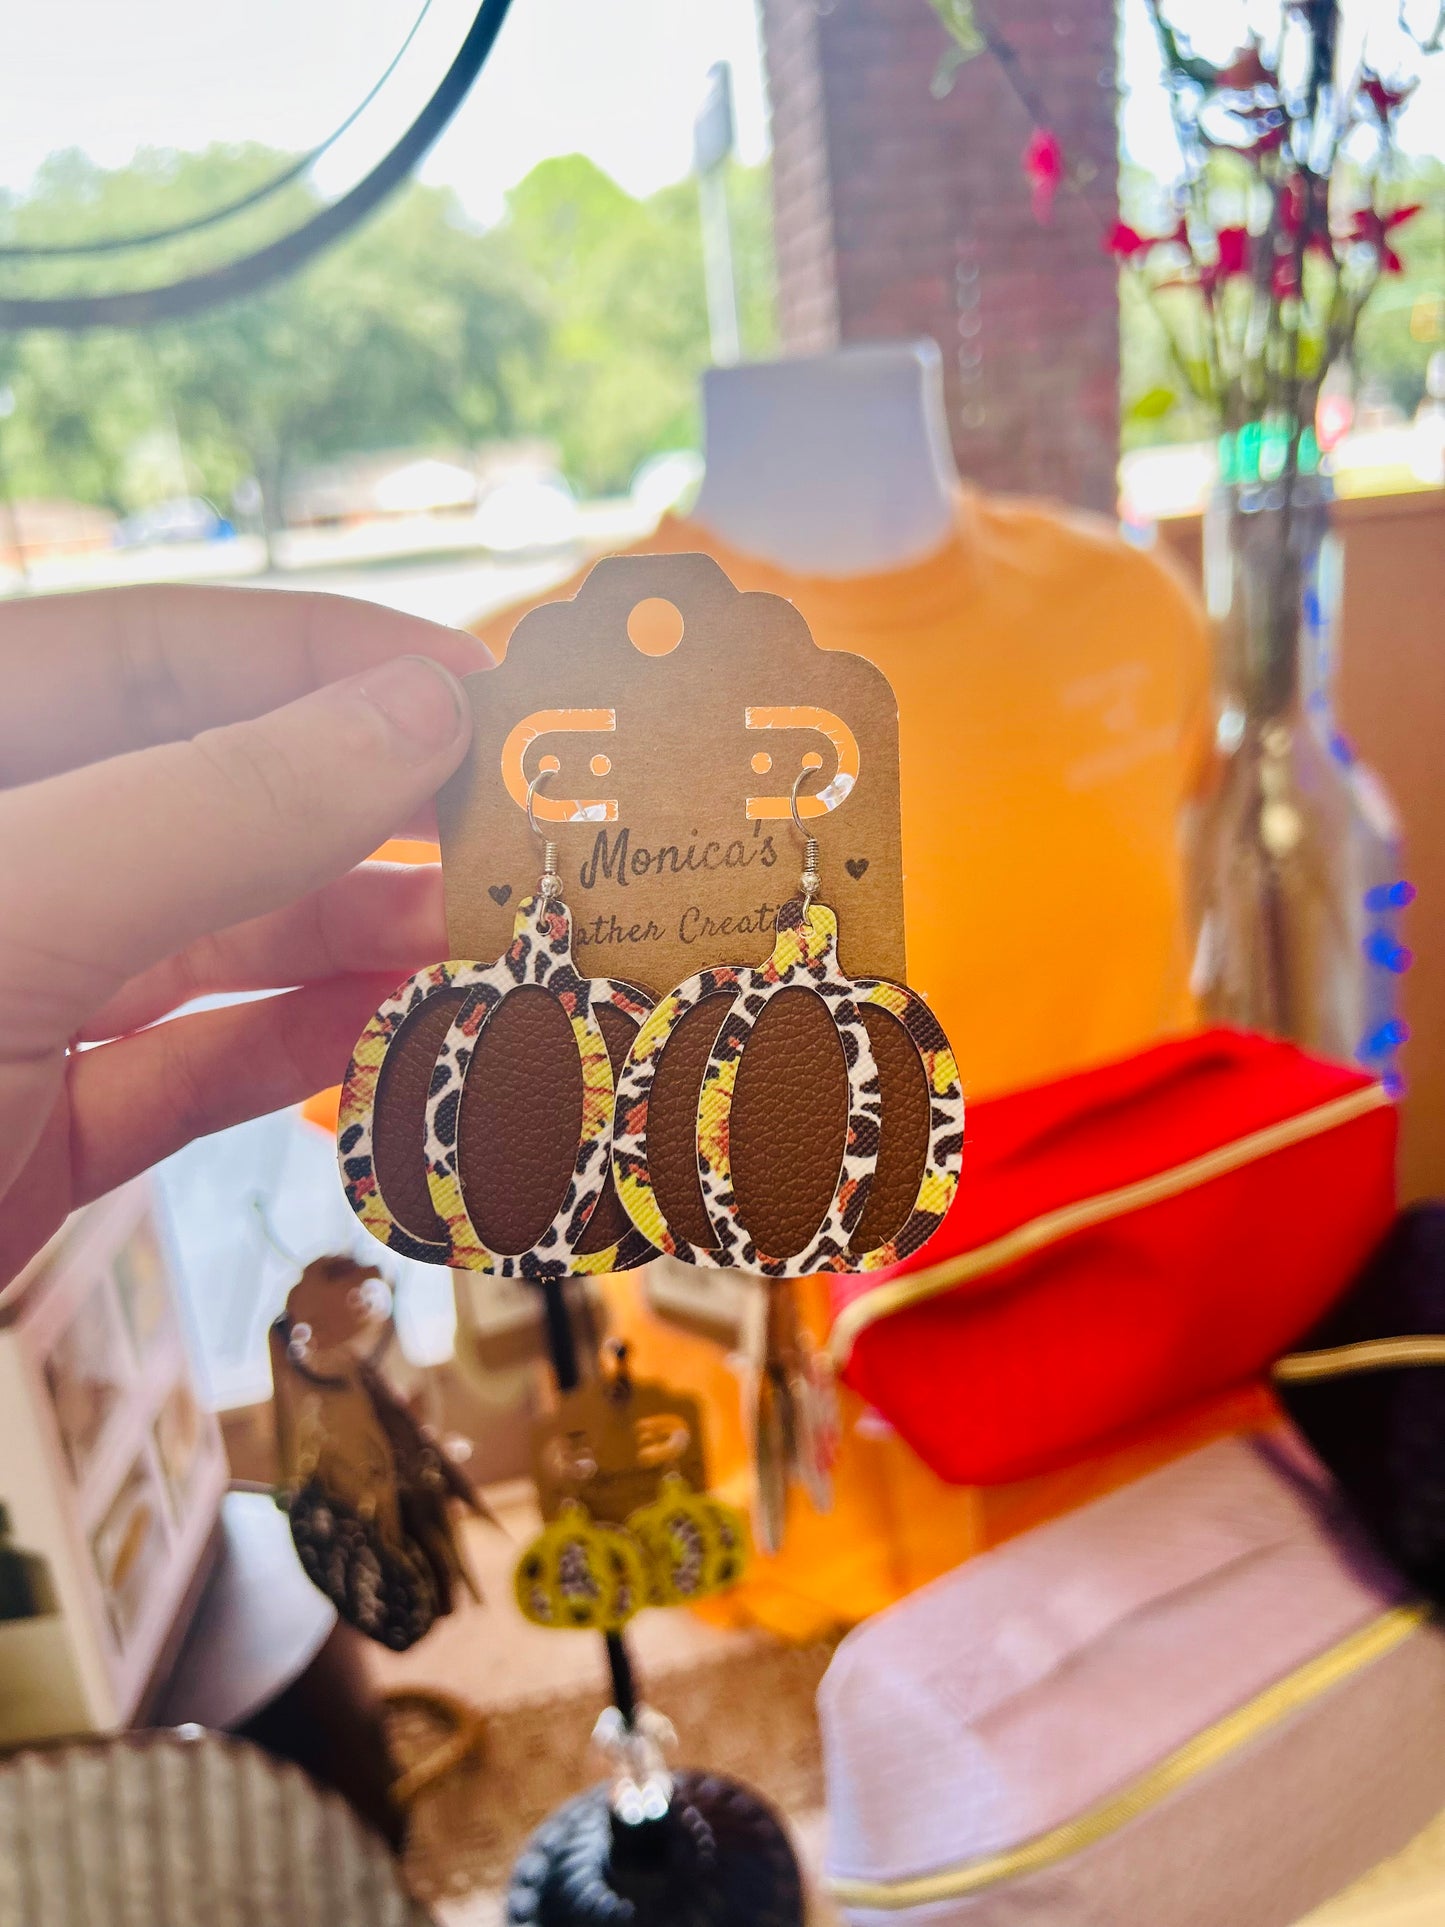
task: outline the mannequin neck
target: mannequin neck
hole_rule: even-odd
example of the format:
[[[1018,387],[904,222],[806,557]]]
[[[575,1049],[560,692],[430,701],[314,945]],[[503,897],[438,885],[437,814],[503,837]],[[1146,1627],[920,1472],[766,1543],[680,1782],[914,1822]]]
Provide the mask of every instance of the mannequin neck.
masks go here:
[[[730,547],[800,574],[844,577],[876,574],[915,562],[939,548],[954,528],[957,475],[946,429],[938,349],[930,342],[850,348],[828,355],[713,369],[703,376],[706,472],[692,517]]]

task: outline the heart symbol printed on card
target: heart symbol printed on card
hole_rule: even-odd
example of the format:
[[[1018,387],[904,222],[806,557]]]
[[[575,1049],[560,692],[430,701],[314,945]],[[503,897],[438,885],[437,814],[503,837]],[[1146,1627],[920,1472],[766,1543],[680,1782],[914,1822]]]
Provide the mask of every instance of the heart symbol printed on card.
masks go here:
[[[865,857],[845,859],[845,867],[850,876],[855,880],[860,880],[869,867],[869,859]]]
[[[512,885],[503,884],[488,886],[488,893],[498,906],[505,906],[512,894]]]

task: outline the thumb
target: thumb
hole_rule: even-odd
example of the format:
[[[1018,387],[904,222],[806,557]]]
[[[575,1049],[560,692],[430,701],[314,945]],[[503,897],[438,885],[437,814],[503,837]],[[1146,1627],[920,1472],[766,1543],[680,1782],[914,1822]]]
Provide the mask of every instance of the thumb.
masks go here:
[[[102,998],[123,981],[203,935],[275,908],[311,891],[361,860],[437,789],[459,763],[470,737],[470,705],[451,672],[425,657],[399,657],[264,715],[203,733],[191,740],[139,751],[0,795],[0,847],[9,851],[0,884],[0,1054],[34,1055],[64,1042]]]

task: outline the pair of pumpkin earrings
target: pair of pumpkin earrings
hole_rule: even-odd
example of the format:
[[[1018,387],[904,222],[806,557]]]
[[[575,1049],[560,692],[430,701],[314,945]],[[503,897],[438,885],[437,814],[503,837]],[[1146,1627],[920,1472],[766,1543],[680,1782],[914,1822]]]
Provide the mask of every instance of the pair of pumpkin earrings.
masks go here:
[[[799,819],[797,800],[805,769],[792,784],[792,817],[807,848],[799,895],[779,908],[773,953],[760,967],[718,966],[702,971],[657,1001],[636,985],[577,972],[555,844],[541,835],[532,809],[539,776],[527,788],[528,817],[546,850],[537,892],[520,904],[509,949],[492,964],[443,961],[409,978],[377,1011],[357,1044],[343,1085],[337,1141],[346,1196],[362,1222],[382,1243],[403,1255],[494,1275],[537,1280],[630,1269],[663,1251],[687,1263],[789,1278],[834,1271],[869,1272],[897,1263],[919,1249],[942,1222],[956,1188],[962,1152],[963,1096],[953,1053],[937,1018],[909,988],[878,979],[850,980],[839,963],[837,915],[821,901],[817,843]],[[582,1071],[581,1122],[572,1174],[553,1220],[529,1249],[512,1255],[489,1248],[468,1212],[459,1172],[459,1121],[467,1073],[483,1032],[507,997],[525,987],[541,988],[556,1000],[569,1020]],[[762,1013],[776,995],[798,987],[821,1000],[841,1042],[847,1074],[847,1123],[839,1169],[825,1216],[801,1250],[784,1256],[759,1248],[739,1210],[732,1174],[731,1123],[739,1065]],[[425,1110],[426,1187],[445,1236],[424,1238],[400,1223],[379,1188],[373,1139],[376,1097],[383,1064],[401,1030],[426,1004],[443,992],[464,994],[434,1061]],[[698,1003],[722,993],[731,999],[707,1061],[697,1106],[697,1168],[715,1245],[699,1246],[670,1229],[654,1188],[649,1151],[649,1108],[654,1075],[679,1024]],[[882,1243],[862,1253],[849,1249],[877,1168],[885,1106],[880,1078],[862,1012],[878,1010],[902,1027],[921,1060],[928,1097],[927,1143],[914,1199],[897,1229]],[[630,1226],[612,1243],[596,1251],[579,1249],[610,1172]],[[637,1028],[617,1080],[596,1013],[609,1005]]]
[[[622,1526],[594,1519],[580,1499],[571,1499],[523,1552],[515,1569],[514,1590],[519,1609],[531,1622],[551,1629],[618,1631],[643,1607],[692,1604],[735,1585],[743,1577],[748,1555],[747,1529],[741,1512],[705,1493],[695,1492],[677,1472],[664,1474],[656,1499],[632,1512]]]

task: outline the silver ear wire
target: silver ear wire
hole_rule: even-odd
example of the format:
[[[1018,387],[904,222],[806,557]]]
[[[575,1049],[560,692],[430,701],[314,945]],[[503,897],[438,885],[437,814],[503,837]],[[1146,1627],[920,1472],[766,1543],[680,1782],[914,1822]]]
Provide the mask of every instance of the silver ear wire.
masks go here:
[[[558,856],[557,844],[538,826],[533,807],[533,798],[538,787],[551,772],[541,771],[531,779],[527,790],[526,807],[529,825],[533,833],[543,845],[543,872],[539,880],[540,893],[545,901],[561,896],[562,880],[557,870]]]
[[[806,828],[799,815],[797,802],[800,783],[812,772],[804,767],[793,781],[790,797],[790,808],[794,825],[805,840],[804,868],[799,882],[805,905],[809,907],[822,886],[819,869],[819,846],[817,840]]]

